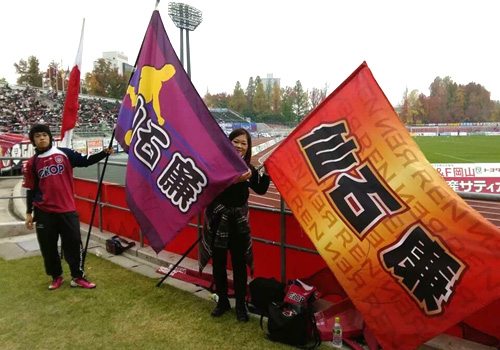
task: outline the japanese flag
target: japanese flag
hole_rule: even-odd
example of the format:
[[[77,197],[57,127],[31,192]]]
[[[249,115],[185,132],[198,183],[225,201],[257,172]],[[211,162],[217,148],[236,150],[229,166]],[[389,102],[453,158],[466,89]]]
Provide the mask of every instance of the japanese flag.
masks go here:
[[[82,61],[83,42],[85,19],[83,21],[80,42],[75,62],[70,74],[66,96],[62,119],[61,140],[60,146],[69,148],[71,145],[72,132],[76,124],[78,110],[79,108],[78,99],[80,87],[80,80]]]

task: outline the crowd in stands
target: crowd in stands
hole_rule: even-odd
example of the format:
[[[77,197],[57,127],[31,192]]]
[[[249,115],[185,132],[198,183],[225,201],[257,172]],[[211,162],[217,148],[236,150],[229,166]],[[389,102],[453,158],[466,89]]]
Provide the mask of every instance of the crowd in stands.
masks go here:
[[[56,130],[60,128],[65,96],[60,92],[48,91],[30,87],[22,88],[11,88],[7,86],[0,86],[0,132],[22,133],[26,134],[32,125],[39,123],[47,124],[51,129]],[[113,129],[120,106],[120,101],[112,101],[96,98],[79,98],[80,107],[79,118],[77,122],[77,128],[101,130],[105,128]]]

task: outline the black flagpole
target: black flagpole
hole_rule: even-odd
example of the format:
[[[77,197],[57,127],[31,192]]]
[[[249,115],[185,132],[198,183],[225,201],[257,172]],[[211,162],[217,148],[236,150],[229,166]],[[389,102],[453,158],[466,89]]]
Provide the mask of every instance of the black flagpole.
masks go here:
[[[170,270],[157,284],[156,286],[159,288],[166,278],[168,278],[175,269],[184,259],[189,253],[190,251],[194,249],[200,240],[201,240],[202,236],[200,235],[196,241],[193,244],[183,255],[179,260]]]
[[[109,157],[109,154],[107,154],[105,160],[102,172],[100,175],[96,197],[95,199],[88,231],[86,242],[82,255],[81,269],[84,270],[85,261],[90,237],[94,219],[96,209],[100,195],[103,180]],[[109,146],[107,147],[109,148],[113,147],[113,144],[115,133],[116,128],[113,130]]]
[[[92,218],[90,224],[89,231],[87,237],[86,244],[82,256],[82,262],[81,266],[83,271],[87,251],[90,235],[93,224],[93,220],[95,215],[95,211],[97,204],[101,188],[102,181],[108,161],[109,155],[105,159],[103,170],[99,180],[97,196],[96,197],[92,213]],[[145,35],[141,44],[141,48],[140,49],[134,65],[134,69],[130,76],[127,86],[130,85],[130,82],[135,72],[137,65],[138,60],[143,47],[145,41],[146,35]],[[114,127],[112,135],[110,145],[111,148],[115,136],[116,126]],[[158,0],[157,4],[158,6],[159,0]],[[118,119],[117,122],[118,125]]]

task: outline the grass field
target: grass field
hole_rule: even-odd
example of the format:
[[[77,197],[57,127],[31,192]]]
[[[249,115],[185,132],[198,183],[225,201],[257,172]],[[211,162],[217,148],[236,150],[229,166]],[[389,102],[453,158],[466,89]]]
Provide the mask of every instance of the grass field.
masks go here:
[[[414,139],[430,163],[500,163],[500,136],[467,136],[455,137],[441,136],[439,137],[415,137]]]
[[[108,261],[89,255],[87,260],[86,269],[90,280],[98,284],[95,290],[72,289],[67,279],[59,290],[47,291],[50,278],[45,276],[42,258],[38,257],[7,261],[0,258],[0,350],[41,349],[170,349],[174,350],[207,349],[256,349],[291,349],[291,347],[269,341],[260,327],[258,319],[252,317],[249,323],[236,322],[234,310],[215,320],[209,315],[215,306],[214,302],[201,299],[192,294],[167,285],[157,288],[156,281],[134,273]],[[67,264],[62,264],[68,278]],[[325,344],[320,349],[329,349]]]

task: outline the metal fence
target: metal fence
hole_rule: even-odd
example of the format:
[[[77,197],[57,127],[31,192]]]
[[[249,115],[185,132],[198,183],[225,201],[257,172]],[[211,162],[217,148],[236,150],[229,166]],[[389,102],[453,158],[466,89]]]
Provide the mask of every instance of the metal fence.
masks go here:
[[[286,216],[293,215],[291,211],[287,209],[284,200],[280,196],[280,208],[272,208],[250,205],[249,207],[254,210],[276,213],[280,215],[280,241],[274,241],[256,237],[252,237],[253,241],[280,247],[281,261],[281,277],[282,281],[286,281],[286,250],[289,249],[320,255],[316,250],[300,247],[286,243]],[[100,195],[97,201],[97,212],[100,232],[103,232],[103,216],[102,209],[106,207],[117,209],[126,212],[130,212],[129,208],[114,205],[107,202],[102,202]],[[477,193],[459,192],[460,197],[467,199],[477,199],[489,201],[500,201],[500,195],[492,194],[483,194]],[[1,173],[0,180],[9,179],[21,179],[24,177],[10,173],[10,175]],[[196,224],[190,222],[188,225],[197,229],[199,236],[201,233],[202,227],[200,214]],[[108,161],[107,166],[126,167],[127,163]],[[26,160],[29,158],[0,157],[0,161]],[[96,179],[100,178],[104,162],[101,162],[97,164],[97,170]],[[75,198],[83,201],[95,203],[95,199],[90,199],[74,195]],[[0,197],[0,199],[12,199],[25,198],[22,196],[13,196]],[[144,247],[144,238],[142,232],[139,233],[140,241],[140,246]],[[75,178],[97,183],[99,181],[92,179],[75,177]]]
[[[286,279],[286,249],[290,249],[315,254],[320,254],[315,250],[288,244],[286,242],[286,228],[285,221],[287,215],[293,215],[291,211],[286,208],[284,200],[280,196],[280,208],[272,208],[250,205],[251,209],[268,212],[276,213],[280,215],[280,241],[275,241],[256,237],[252,237],[253,241],[280,247],[281,257],[281,277],[284,282]],[[103,208],[107,207],[117,209],[126,212],[130,212],[129,208],[114,205],[107,202],[103,202],[100,197],[97,200],[97,214],[99,231],[103,233]],[[22,180],[22,176],[16,176],[11,173],[16,170],[11,169],[9,174],[2,174],[0,180],[7,179],[17,179]],[[188,226],[196,228],[200,236],[202,228],[201,218],[199,215],[196,223],[189,223]],[[99,162],[97,165],[96,179],[99,179],[102,171],[104,162]],[[126,163],[118,162],[108,161],[107,166],[126,167]],[[29,158],[0,157],[0,161],[26,160]],[[90,199],[75,195],[76,199],[88,202],[94,203],[96,199]],[[0,197],[0,199],[15,199],[24,198],[24,196],[13,196]],[[142,232],[139,233],[140,241],[140,246],[144,247],[144,238]],[[98,180],[93,179],[74,177],[80,179],[96,183],[98,183]]]
[[[280,242],[256,237],[252,237],[253,241],[280,247],[281,251],[281,277],[282,281],[286,281],[286,266],[285,262],[286,258],[286,249],[290,249],[314,254],[319,255],[319,253],[315,250],[297,246],[286,243],[286,230],[285,219],[287,215],[293,215],[291,211],[287,209],[284,201],[282,197],[280,197],[280,208],[271,208],[259,206],[249,205],[249,208],[260,211],[276,213],[280,215]],[[131,212],[129,208],[113,205],[106,202],[102,202],[100,197],[98,199],[98,219],[100,232],[103,232],[102,219],[103,221],[102,209],[105,207],[109,207],[127,212]],[[188,226],[196,228],[199,236],[203,227],[201,221],[201,216],[198,214],[197,223],[189,223]],[[126,167],[127,163],[108,161],[107,166]],[[99,179],[102,170],[103,162],[97,163],[97,171],[96,178]],[[93,203],[96,200],[92,200],[78,196],[75,196],[77,199]],[[144,238],[142,232],[140,232],[140,244],[142,248],[144,245]],[[98,180],[84,179],[85,180],[98,183]],[[117,185],[121,187],[125,185]]]

